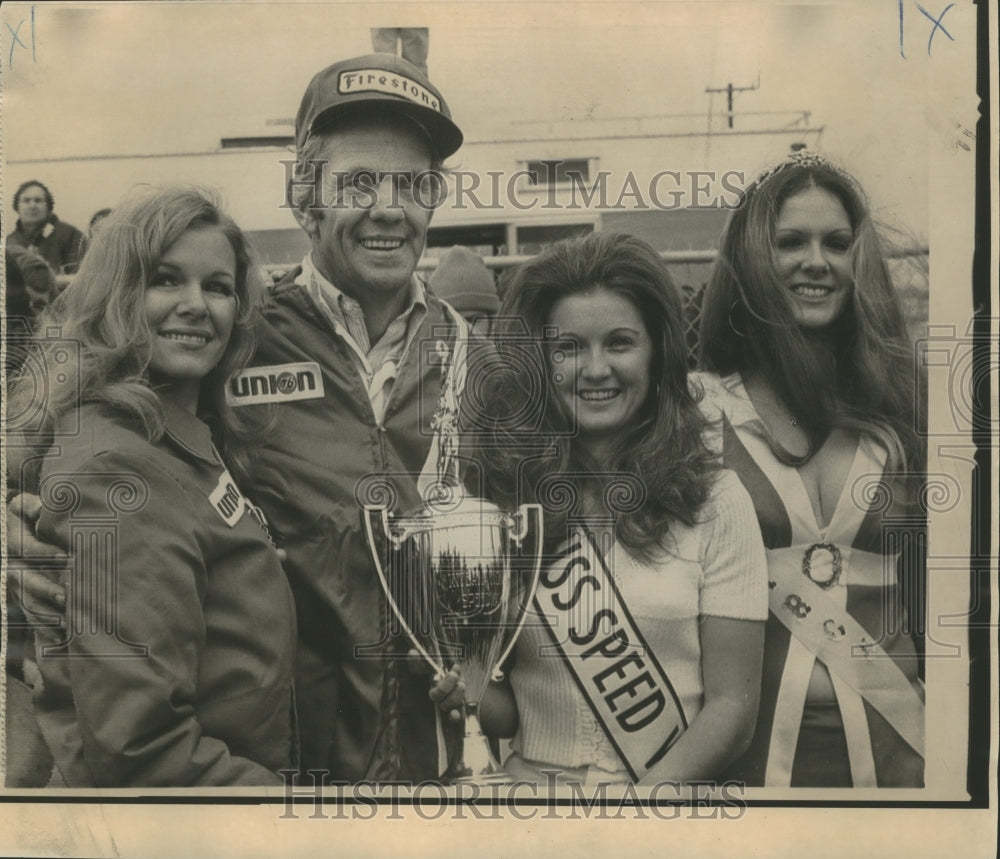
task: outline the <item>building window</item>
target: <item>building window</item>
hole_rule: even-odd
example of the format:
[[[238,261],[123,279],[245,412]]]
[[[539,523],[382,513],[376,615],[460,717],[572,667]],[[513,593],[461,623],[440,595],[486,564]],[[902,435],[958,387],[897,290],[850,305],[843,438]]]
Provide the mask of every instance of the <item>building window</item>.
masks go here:
[[[529,176],[529,183],[536,186],[557,185],[569,184],[573,182],[589,182],[590,174],[591,159],[575,159],[556,159],[534,160],[527,162],[525,169]]]

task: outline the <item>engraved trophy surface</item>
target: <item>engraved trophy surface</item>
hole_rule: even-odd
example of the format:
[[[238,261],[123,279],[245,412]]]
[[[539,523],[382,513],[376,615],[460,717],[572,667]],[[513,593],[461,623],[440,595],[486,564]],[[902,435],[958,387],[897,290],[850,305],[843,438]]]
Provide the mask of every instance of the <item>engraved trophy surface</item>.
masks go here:
[[[393,613],[421,655],[439,675],[458,663],[466,686],[464,760],[449,780],[501,782],[510,781],[488,748],[478,724],[478,705],[489,683],[511,651],[531,603],[541,569],[542,517],[540,505],[523,505],[512,515],[483,499],[461,496],[457,500],[429,503],[413,516],[391,517],[385,506],[365,506],[365,520],[368,542],[382,586]]]

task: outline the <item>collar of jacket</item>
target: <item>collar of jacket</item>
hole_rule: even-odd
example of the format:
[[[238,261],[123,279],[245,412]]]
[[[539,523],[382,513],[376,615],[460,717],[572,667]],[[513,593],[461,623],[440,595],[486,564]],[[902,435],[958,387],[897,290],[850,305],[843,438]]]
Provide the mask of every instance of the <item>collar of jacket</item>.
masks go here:
[[[306,287],[295,282],[302,272],[302,268],[298,264],[270,289],[270,300],[279,299],[292,303],[303,317],[311,321],[322,330],[329,330],[329,323],[326,317],[316,306]],[[426,325],[429,318],[432,324],[439,324],[453,321],[451,315],[456,311],[446,309],[445,303],[432,293],[423,279],[416,276],[423,290],[423,296],[429,313],[421,325]]]
[[[59,222],[58,217],[51,212],[47,217],[45,221],[41,222],[38,227],[30,231],[26,230],[23,225],[20,218],[17,219],[16,226],[16,231],[30,239],[40,238],[42,232],[46,226],[51,225],[54,229]]]
[[[194,414],[182,408],[166,398],[160,397],[164,421],[164,435],[176,446],[191,456],[212,465],[223,465],[214,447],[208,425]]]

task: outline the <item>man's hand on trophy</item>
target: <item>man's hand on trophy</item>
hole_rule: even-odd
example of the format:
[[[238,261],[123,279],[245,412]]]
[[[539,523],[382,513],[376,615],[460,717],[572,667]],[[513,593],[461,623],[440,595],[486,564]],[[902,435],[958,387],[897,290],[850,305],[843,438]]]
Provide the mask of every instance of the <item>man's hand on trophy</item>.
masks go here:
[[[444,675],[436,675],[429,693],[431,700],[435,702],[443,712],[448,712],[450,719],[457,722],[463,718],[462,706],[465,701],[466,688],[458,667],[454,666]]]
[[[8,588],[13,598],[24,608],[37,613],[58,615],[62,617],[65,611],[66,593],[62,585],[53,578],[68,562],[68,555],[55,546],[39,541],[35,533],[37,521],[41,511],[41,503],[38,496],[28,493],[13,496],[7,507],[7,532],[6,551],[10,567],[10,578]]]

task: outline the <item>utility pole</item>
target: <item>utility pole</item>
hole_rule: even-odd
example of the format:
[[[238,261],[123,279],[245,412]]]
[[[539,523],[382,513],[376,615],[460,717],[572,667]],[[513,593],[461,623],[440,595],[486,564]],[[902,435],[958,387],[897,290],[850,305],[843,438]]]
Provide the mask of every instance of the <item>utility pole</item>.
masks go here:
[[[727,97],[727,122],[728,128],[732,129],[734,126],[733,120],[734,116],[734,92],[753,91],[757,89],[759,84],[759,79],[758,82],[752,85],[736,87],[731,81],[724,88],[706,88],[706,93],[726,93]]]

